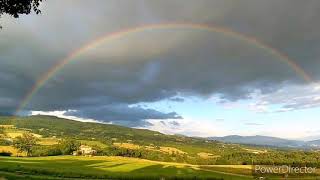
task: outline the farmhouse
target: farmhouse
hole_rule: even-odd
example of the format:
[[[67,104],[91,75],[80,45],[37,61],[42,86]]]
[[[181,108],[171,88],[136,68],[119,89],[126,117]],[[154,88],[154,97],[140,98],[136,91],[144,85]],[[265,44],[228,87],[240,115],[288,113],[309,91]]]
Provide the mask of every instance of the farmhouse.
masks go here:
[[[96,154],[96,150],[92,149],[92,147],[86,145],[82,145],[80,146],[78,151],[74,151],[73,154],[74,155],[94,155]]]

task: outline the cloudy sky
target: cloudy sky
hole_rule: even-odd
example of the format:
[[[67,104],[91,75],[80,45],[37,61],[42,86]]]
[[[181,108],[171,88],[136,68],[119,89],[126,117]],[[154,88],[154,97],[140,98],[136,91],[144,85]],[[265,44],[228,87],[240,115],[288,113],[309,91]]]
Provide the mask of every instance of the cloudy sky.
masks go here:
[[[47,114],[87,121],[97,121],[135,127],[151,129],[171,134],[177,133],[193,136],[220,136],[233,134],[246,135],[264,135],[300,139],[320,138],[320,87],[318,83],[320,79],[320,0],[270,0],[266,1],[246,0],[161,0],[90,0],[54,0],[41,3],[42,15],[21,16],[18,20],[7,16],[1,17],[0,23],[3,27],[0,32],[0,114],[7,115],[17,113],[21,115]],[[59,68],[48,78],[44,78],[50,70],[78,50],[103,37],[114,36],[118,37],[101,41],[71,58],[69,62]],[[38,81],[45,80],[32,95],[26,98]],[[163,24],[181,24],[178,26],[167,26]]]

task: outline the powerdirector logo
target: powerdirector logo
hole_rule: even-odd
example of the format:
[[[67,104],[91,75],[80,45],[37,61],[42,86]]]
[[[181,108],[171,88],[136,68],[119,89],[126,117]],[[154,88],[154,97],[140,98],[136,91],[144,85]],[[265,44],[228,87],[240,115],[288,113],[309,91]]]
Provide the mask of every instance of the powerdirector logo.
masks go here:
[[[316,173],[316,168],[314,167],[305,167],[307,166],[301,167],[294,167],[286,165],[279,166],[255,165],[253,168],[253,174],[257,176],[260,175],[260,176],[269,175],[296,175],[300,176],[307,175],[311,175]]]

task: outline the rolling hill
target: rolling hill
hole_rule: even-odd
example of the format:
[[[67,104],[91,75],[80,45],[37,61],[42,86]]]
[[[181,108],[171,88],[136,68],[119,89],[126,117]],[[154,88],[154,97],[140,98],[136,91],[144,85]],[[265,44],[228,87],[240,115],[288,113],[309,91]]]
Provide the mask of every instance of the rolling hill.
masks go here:
[[[270,164],[276,163],[303,163],[307,157],[311,163],[318,163],[319,151],[313,151],[311,148],[305,152],[294,148],[307,146],[311,147],[307,142],[303,143],[302,142],[263,136],[244,137],[240,136],[229,136],[221,138],[209,138],[212,139],[190,137],[178,135],[167,135],[154,131],[143,129],[137,129],[119,126],[117,125],[77,121],[49,116],[40,116],[18,117],[4,116],[0,118],[0,138],[2,145],[2,149],[9,149],[10,144],[7,140],[13,141],[16,137],[20,136],[25,132],[31,133],[39,139],[38,144],[35,148],[33,155],[36,156],[61,155],[59,148],[59,144],[61,140],[71,139],[85,145],[91,146],[95,148],[100,156],[118,156],[133,157],[158,161],[175,162],[194,164],[251,164],[253,159],[256,163]],[[277,147],[287,147],[282,150]],[[318,141],[314,141],[313,148]],[[291,154],[296,154],[290,159]],[[289,146],[291,149],[286,150]]]
[[[266,136],[262,136],[258,135],[254,136],[247,136],[229,135],[231,136],[217,137],[210,137],[207,139],[214,140],[215,140],[227,143],[245,144],[248,145],[269,146],[275,147],[290,148],[312,148],[319,147],[320,145],[320,140],[309,141],[291,140],[281,138]]]
[[[210,158],[212,161],[226,153],[230,153],[236,149],[245,152],[239,145],[229,145],[215,141],[209,141],[203,138],[196,138],[184,136],[163,134],[159,132],[143,129],[137,129],[119,126],[117,125],[86,122],[82,122],[49,116],[10,117],[6,117],[0,117],[0,125],[4,126],[15,127],[10,129],[11,132],[7,129],[6,135],[18,135],[22,131],[28,131],[42,137],[43,141],[47,141],[53,138],[62,139],[72,138],[90,145],[94,142],[94,144],[102,144],[108,147],[134,150],[141,149],[157,154],[153,155],[153,159],[161,159],[163,154],[169,154],[173,151],[181,154],[188,154],[184,158],[195,161],[200,155],[207,154],[215,158]],[[178,161],[179,159],[173,157],[173,161]]]

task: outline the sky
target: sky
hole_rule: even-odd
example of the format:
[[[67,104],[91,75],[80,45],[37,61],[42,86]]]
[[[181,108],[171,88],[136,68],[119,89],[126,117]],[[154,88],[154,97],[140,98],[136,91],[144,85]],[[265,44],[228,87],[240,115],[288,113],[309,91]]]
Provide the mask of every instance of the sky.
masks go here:
[[[168,1],[150,0],[106,0],[56,0],[43,2],[40,8],[42,13],[38,15],[32,14],[15,19],[5,15],[0,18],[0,23],[3,27],[0,32],[0,115],[52,115],[84,121],[108,123],[138,128],[145,128],[171,134],[181,134],[190,136],[265,135],[285,138],[310,140],[320,138],[320,87],[319,83],[320,77],[320,21],[320,1],[316,0],[270,0],[266,1],[246,0],[172,0]]]

